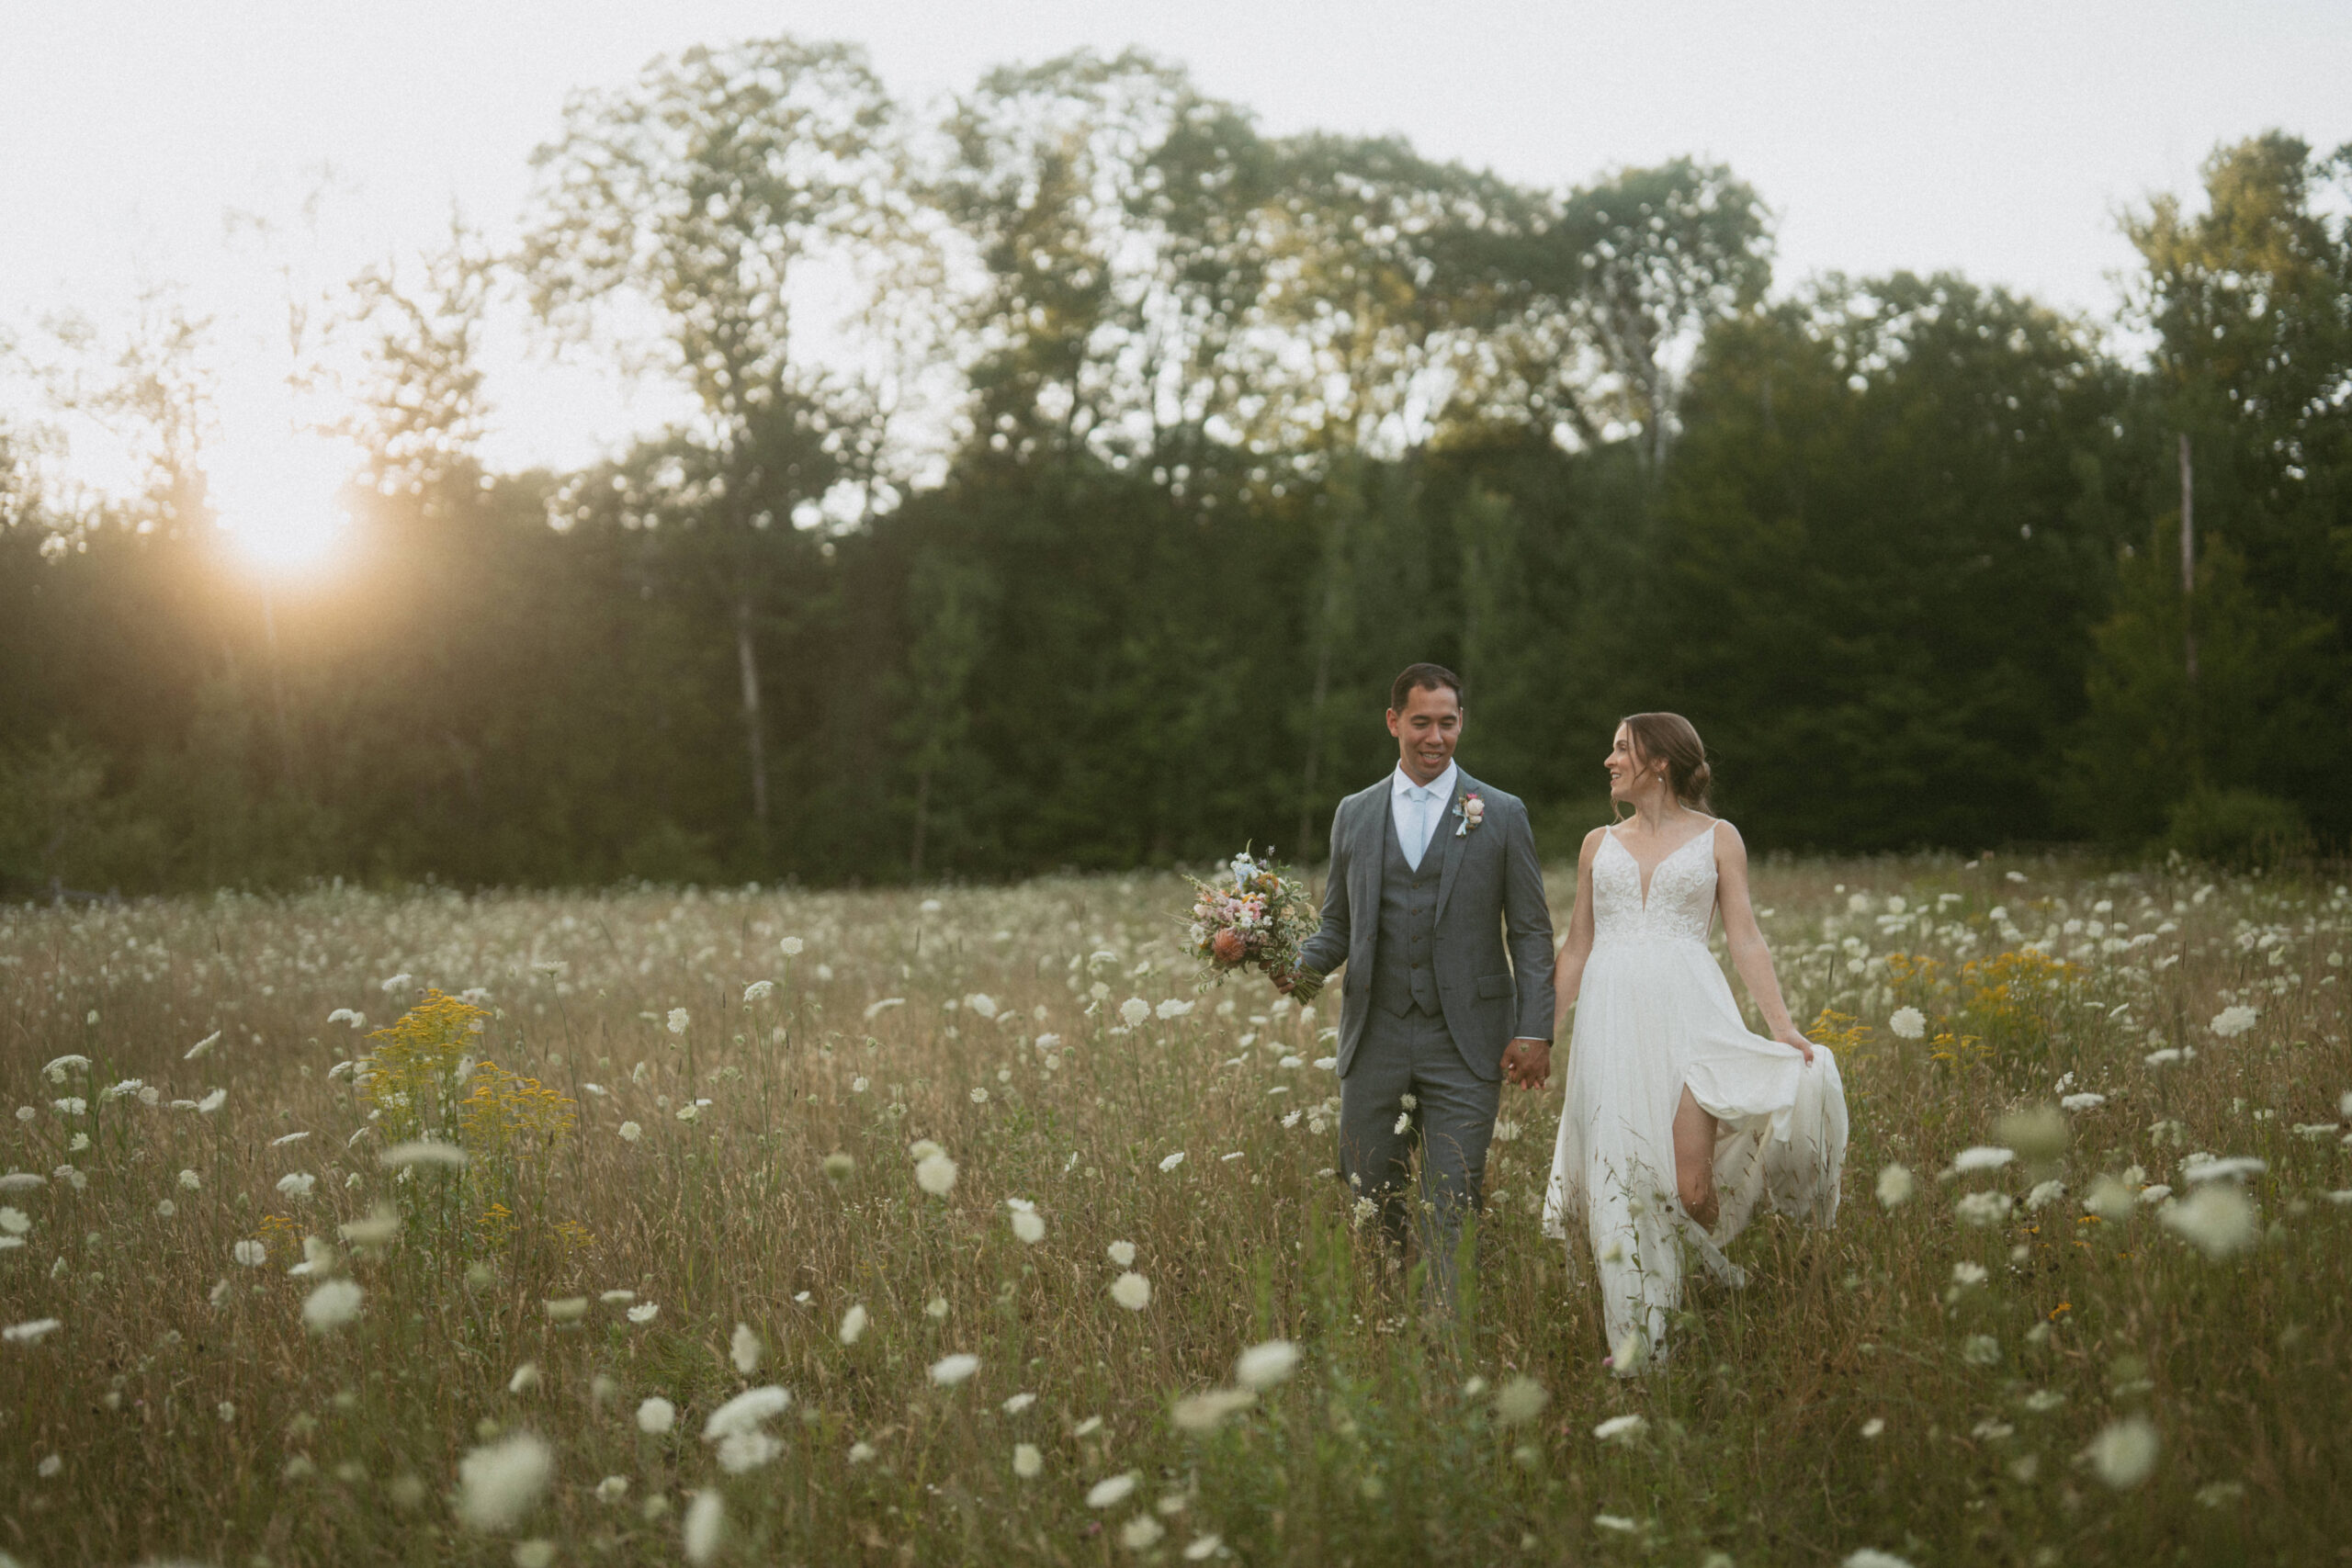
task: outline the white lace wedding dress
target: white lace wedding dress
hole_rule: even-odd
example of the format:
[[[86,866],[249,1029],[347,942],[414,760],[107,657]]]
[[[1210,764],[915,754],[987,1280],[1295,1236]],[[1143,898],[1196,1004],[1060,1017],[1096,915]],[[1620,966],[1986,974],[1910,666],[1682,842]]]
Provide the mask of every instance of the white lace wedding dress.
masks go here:
[[[1822,1227],[1834,1222],[1849,1124],[1835,1057],[1818,1045],[1809,1065],[1795,1049],[1747,1030],[1724,975],[1706,943],[1716,895],[1713,825],[1657,863],[1645,898],[1636,860],[1610,829],[1591,868],[1595,942],[1582,978],[1566,1068],[1566,1100],[1543,1215],[1545,1235],[1565,1240],[1572,1222],[1584,1224],[1600,1275],[1607,1337],[1618,1348],[1638,1329],[1650,1354],[1663,1350],[1667,1314],[1679,1305],[1685,1250],[1731,1287],[1746,1277],[1722,1252],[1761,1204]],[[1721,1120],[1713,1164],[1720,1207],[1713,1234],[1701,1231],[1677,1198],[1672,1123],[1685,1085],[1699,1105]],[[1616,1371],[1626,1375],[1640,1359],[1618,1355]]]

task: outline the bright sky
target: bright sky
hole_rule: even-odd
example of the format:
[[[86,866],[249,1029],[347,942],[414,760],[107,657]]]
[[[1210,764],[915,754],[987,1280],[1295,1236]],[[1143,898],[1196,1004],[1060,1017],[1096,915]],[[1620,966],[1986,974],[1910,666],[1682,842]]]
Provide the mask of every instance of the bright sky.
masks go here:
[[[312,288],[436,238],[453,200],[499,239],[511,234],[534,145],[552,135],[568,89],[626,81],[654,54],[777,30],[863,42],[893,91],[915,103],[966,87],[989,65],[1135,44],[1188,63],[1207,89],[1253,107],[1271,131],[1403,132],[1424,152],[1554,186],[1689,152],[1728,162],[1777,209],[1783,287],[1815,270],[1954,269],[2081,310],[2104,311],[2131,257],[2113,214],[2158,189],[2187,190],[2213,143],[2278,126],[2328,149],[2352,138],[2352,6],[2342,0],[1623,0],[1605,7],[1575,0],[1177,0],[1043,4],[1001,0],[403,0],[395,5],[0,0],[0,330],[28,339],[45,312],[78,309],[104,327],[124,318],[143,282],[178,282],[194,309],[216,315],[229,401],[259,406],[283,362],[285,278]],[[512,314],[491,353],[494,464],[576,463],[663,412],[659,393],[635,396],[598,367],[537,359]],[[324,165],[334,171],[308,228],[300,212]],[[223,223],[231,209],[261,215],[274,233]]]

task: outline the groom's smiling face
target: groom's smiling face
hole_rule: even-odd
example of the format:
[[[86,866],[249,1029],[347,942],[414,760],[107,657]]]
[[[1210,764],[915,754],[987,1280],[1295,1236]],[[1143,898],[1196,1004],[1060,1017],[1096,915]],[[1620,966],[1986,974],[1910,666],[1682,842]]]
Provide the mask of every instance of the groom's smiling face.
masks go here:
[[[1452,761],[1464,722],[1458,695],[1450,685],[1414,688],[1408,693],[1404,708],[1386,710],[1388,730],[1398,740],[1400,766],[1417,784],[1426,785],[1442,774]]]

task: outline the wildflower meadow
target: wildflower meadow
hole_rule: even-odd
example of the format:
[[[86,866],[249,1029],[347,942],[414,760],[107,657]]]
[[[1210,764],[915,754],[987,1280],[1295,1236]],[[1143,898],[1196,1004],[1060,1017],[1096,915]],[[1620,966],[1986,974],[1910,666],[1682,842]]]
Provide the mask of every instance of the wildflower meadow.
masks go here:
[[[1217,1562],[2108,1563],[2335,1560],[2352,1523],[2346,1367],[2352,1366],[2352,1066],[2342,985],[2352,899],[2333,876],[2046,859],[1916,858],[1762,863],[1757,900],[1794,1010],[1839,1055],[1855,1123],[1841,1211],[1826,1233],[1765,1219],[1736,1246],[1749,1288],[1693,1287],[1662,1358],[1638,1379],[1611,1376],[1592,1290],[1537,1222],[1560,1096],[1508,1090],[1461,1319],[1430,1322],[1414,1280],[1387,1268],[1338,1182],[1330,1019],[1250,979],[1199,990],[1181,877],[1077,877],[928,893],[631,887],[590,894],[313,891],[0,910],[0,1552],[15,1564]]]

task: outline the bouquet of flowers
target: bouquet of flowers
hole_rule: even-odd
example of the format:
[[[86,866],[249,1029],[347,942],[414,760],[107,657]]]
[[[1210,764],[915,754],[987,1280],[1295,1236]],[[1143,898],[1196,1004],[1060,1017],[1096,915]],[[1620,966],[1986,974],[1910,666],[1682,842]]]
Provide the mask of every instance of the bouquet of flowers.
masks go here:
[[[1301,945],[1318,925],[1318,917],[1305,882],[1272,863],[1260,863],[1247,849],[1215,880],[1192,879],[1197,895],[1189,927],[1188,951],[1205,966],[1203,989],[1244,964],[1273,977],[1295,976],[1294,995],[1304,1003],[1319,988],[1320,977],[1296,972]]]

